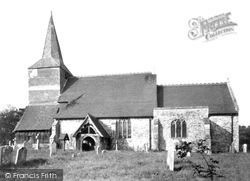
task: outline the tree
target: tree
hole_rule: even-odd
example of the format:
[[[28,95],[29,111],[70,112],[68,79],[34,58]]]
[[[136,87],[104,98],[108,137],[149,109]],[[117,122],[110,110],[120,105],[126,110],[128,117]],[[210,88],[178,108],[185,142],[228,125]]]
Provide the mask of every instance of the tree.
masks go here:
[[[19,110],[16,108],[9,105],[8,107],[1,111],[0,112],[0,145],[5,145],[9,143],[7,142],[13,139],[14,139],[15,135],[13,132],[14,129],[16,125],[21,118],[21,115],[22,117],[24,111],[23,110]]]

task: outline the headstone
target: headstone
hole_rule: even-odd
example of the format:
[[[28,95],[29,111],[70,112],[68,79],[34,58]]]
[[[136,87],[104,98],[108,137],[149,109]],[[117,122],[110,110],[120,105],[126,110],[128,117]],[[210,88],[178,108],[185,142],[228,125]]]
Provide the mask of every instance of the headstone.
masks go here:
[[[102,147],[98,146],[96,148],[96,154],[100,154],[101,152],[101,148]]]
[[[37,134],[36,139],[37,140],[35,148],[37,150],[41,149],[40,148],[40,134]]]
[[[145,147],[145,152],[148,153],[148,148],[149,150],[148,145],[146,142]]]
[[[116,146],[115,150],[118,151],[118,140],[116,140]]]
[[[243,144],[243,153],[247,153],[247,144]]]
[[[53,141],[50,145],[50,157],[54,154],[56,153],[56,143]]]
[[[77,152],[77,156],[80,156],[81,155],[80,151],[78,154]]]
[[[174,159],[175,149],[175,145],[173,144],[171,145],[170,146],[168,150],[167,159],[167,166],[168,166],[170,171],[174,171]]]
[[[13,148],[9,146],[3,146],[1,147],[0,148],[0,165],[3,165],[8,164],[12,162],[13,152]]]
[[[12,143],[10,139],[9,144],[9,146],[12,146]]]
[[[17,152],[15,162],[15,164],[18,164],[26,161],[27,153],[27,148],[26,147],[22,147],[18,149]]]
[[[102,150],[102,154],[107,152],[106,151],[106,150]]]
[[[72,155],[72,158],[76,157],[76,154],[74,152]]]
[[[191,157],[191,152],[187,152],[187,157]]]

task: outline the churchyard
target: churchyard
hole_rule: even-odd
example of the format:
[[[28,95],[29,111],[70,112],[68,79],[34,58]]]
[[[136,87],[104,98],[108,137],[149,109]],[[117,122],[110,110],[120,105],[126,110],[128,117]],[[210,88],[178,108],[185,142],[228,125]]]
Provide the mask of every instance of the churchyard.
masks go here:
[[[212,179],[198,177],[193,175],[194,168],[192,167],[196,164],[199,164],[205,167],[206,165],[201,155],[197,153],[191,153],[191,157],[186,157],[182,159],[174,157],[174,171],[170,171],[167,165],[167,158],[168,154],[166,151],[154,152],[140,152],[115,150],[102,152],[90,151],[82,152],[57,150],[52,155],[50,149],[46,149],[42,148],[38,150],[30,148],[28,148],[26,161],[16,162],[17,149],[13,149],[13,162],[1,165],[0,168],[16,168],[49,169],[63,169],[65,181],[88,180],[112,180],[116,181],[129,180],[153,180],[157,181],[164,180],[174,180],[178,181],[185,180],[210,180]],[[225,176],[217,178],[217,180],[226,181],[248,181],[250,177],[250,153],[219,153],[217,154],[207,155],[206,158],[212,157],[219,161],[219,167],[218,174]]]

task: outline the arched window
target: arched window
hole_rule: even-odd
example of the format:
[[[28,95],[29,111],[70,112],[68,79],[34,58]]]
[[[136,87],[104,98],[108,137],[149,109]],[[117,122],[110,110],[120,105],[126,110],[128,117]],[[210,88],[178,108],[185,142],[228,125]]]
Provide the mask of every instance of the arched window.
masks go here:
[[[184,121],[182,121],[182,137],[186,137],[186,122]]]
[[[171,137],[174,138],[175,138],[175,121],[172,121],[171,124]]]
[[[177,119],[171,122],[171,138],[183,138],[187,137],[186,128],[186,124],[185,120]]]
[[[176,127],[176,133],[177,131],[176,137],[181,137],[181,124],[180,120],[178,120],[176,121],[176,125],[177,129]]]
[[[130,119],[121,119],[117,121],[116,124],[116,134],[118,138],[131,138],[131,123]]]

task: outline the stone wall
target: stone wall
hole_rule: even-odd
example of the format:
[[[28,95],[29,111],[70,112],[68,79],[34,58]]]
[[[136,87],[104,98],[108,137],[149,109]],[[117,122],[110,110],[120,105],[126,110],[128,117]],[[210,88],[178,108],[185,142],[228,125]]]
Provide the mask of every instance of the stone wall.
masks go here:
[[[118,149],[127,150],[133,150],[137,151],[146,149],[145,148],[145,144],[151,145],[150,144],[150,125],[151,119],[149,118],[130,118],[131,124],[131,138],[117,138],[116,131],[116,122],[120,120],[118,119],[99,119],[100,123],[109,134],[111,136],[112,142],[112,149],[115,149],[115,142],[117,139],[118,143]]]
[[[212,146],[212,150],[215,152],[228,152],[229,150],[230,145],[234,142],[234,146],[236,151],[239,151],[239,139],[238,116],[210,116],[209,118],[211,121],[211,132]],[[232,123],[233,125],[233,130],[232,127]],[[232,133],[233,131],[233,135],[232,137]],[[232,122],[233,120],[233,124]]]
[[[159,150],[168,150],[169,146],[172,144],[181,140],[182,141],[194,142],[200,139],[204,139],[206,138],[206,134],[208,134],[205,128],[205,119],[208,118],[208,111],[209,111],[207,107],[196,107],[192,108],[158,108],[154,109],[154,120],[158,119],[159,123],[158,122],[159,127],[158,132],[159,130],[159,141],[158,146]],[[181,119],[186,121],[186,131],[187,135],[186,138],[171,138],[171,122],[177,119]],[[152,132],[152,136],[156,133]],[[152,129],[152,131],[157,131],[153,129]]]
[[[77,120],[60,120],[60,133],[63,134],[68,134],[69,138],[69,141],[66,141],[65,145],[65,149],[71,149],[75,150],[76,148],[76,140],[74,136],[73,138],[73,135],[77,130],[83,122],[85,120],[83,119],[79,119]]]

